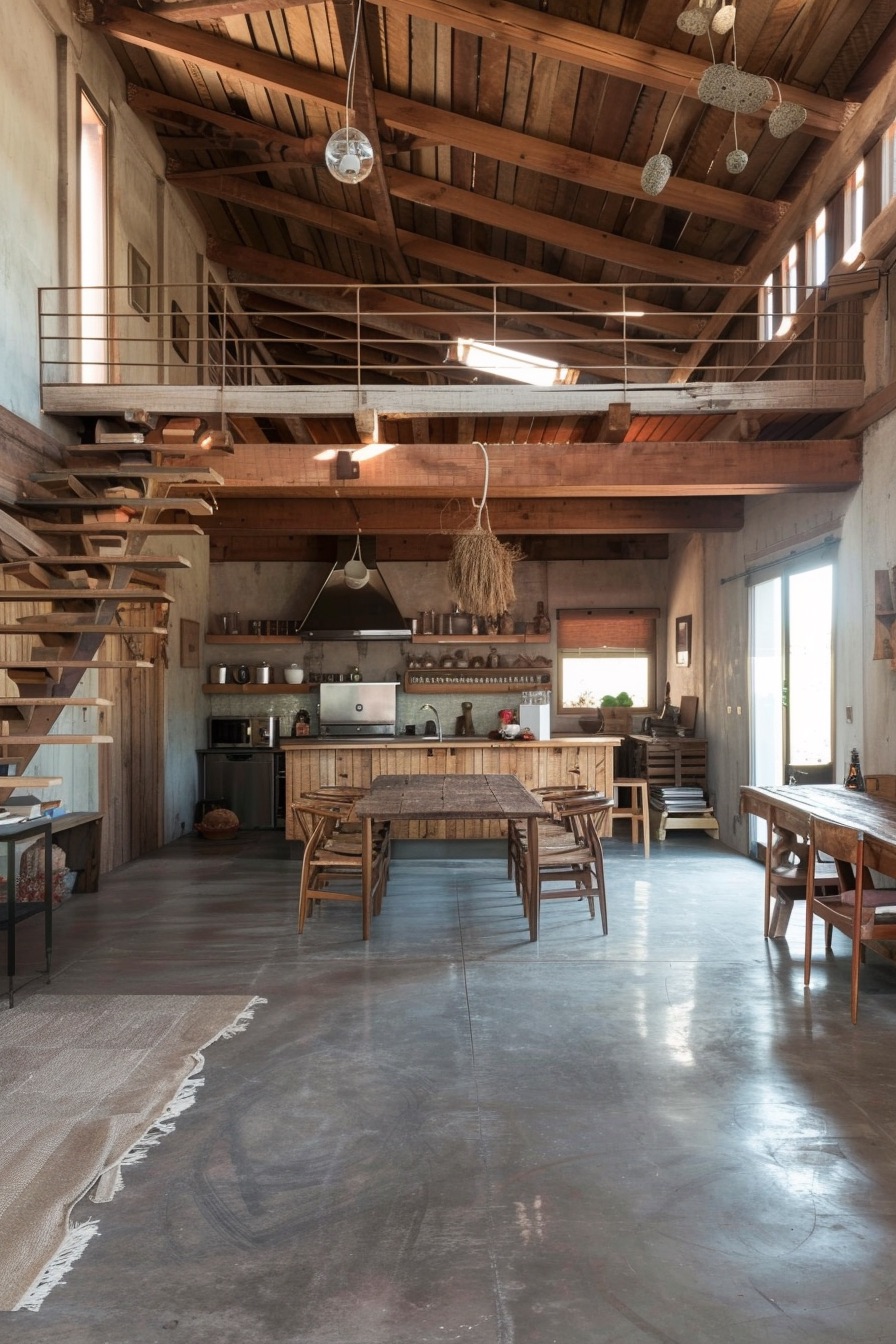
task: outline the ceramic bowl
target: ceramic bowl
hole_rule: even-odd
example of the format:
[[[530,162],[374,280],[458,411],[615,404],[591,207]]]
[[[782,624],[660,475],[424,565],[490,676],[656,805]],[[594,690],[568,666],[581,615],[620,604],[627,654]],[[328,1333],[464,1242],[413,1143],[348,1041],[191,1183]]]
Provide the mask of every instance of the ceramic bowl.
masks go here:
[[[302,684],[303,680],[303,669],[294,664],[284,668],[284,679],[287,684],[294,685]]]
[[[523,730],[521,725],[512,723],[506,725],[500,730],[501,736],[507,739],[514,739],[520,736]]]

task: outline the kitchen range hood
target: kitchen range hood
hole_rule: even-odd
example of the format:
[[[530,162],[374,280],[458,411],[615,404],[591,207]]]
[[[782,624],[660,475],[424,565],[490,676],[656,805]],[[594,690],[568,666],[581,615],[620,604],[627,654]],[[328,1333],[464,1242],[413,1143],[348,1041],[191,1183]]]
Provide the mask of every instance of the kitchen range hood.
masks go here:
[[[342,640],[408,640],[412,635],[407,623],[400,613],[376,565],[374,539],[368,538],[359,543],[353,538],[338,541],[336,562],[301,624],[300,635],[305,640],[337,641]],[[357,586],[359,574],[366,570],[367,576],[361,587]],[[350,567],[347,582],[346,565]],[[360,567],[357,556],[358,548],[360,552]]]

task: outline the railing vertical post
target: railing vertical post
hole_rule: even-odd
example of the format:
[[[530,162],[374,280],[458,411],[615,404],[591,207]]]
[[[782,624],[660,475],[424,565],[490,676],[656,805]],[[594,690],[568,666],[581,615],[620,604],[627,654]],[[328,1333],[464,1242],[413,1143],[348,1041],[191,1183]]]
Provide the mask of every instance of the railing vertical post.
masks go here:
[[[356,287],[356,387],[360,390],[362,382],[361,369],[362,356],[361,337],[361,286]]]

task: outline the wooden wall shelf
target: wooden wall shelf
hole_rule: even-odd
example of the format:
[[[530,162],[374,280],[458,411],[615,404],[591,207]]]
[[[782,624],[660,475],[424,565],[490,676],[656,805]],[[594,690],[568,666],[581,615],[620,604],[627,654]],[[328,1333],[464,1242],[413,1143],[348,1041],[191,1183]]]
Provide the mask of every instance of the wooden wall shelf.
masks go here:
[[[892,591],[890,571],[886,570],[876,570],[875,575],[875,633],[873,657],[874,661],[889,660],[891,667],[896,668],[896,639],[893,628],[896,621],[896,611],[894,605],[896,598]]]
[[[425,635],[419,633],[410,637],[410,643],[415,645],[438,644],[448,644],[460,649],[469,645],[476,645],[527,644],[538,644],[542,645],[550,643],[550,635],[529,633],[508,635],[473,635],[441,634]]]
[[[296,635],[281,635],[219,634],[205,634],[205,644],[234,645],[269,645],[302,644],[301,636]]]
[[[203,694],[240,695],[267,695],[307,694],[316,688],[307,683],[294,684],[280,683],[250,683],[245,684],[231,683],[205,683],[202,687]]]
[[[508,694],[529,690],[546,690],[551,688],[551,669],[446,669],[434,668],[409,670],[404,673],[403,688],[406,693],[447,694]]]

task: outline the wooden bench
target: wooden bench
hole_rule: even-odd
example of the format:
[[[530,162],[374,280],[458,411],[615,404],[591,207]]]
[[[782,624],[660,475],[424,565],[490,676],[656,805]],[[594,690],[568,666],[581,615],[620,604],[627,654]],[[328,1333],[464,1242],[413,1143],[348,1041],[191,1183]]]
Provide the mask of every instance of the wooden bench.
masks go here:
[[[66,856],[66,866],[72,870],[77,870],[79,874],[73,890],[77,892],[95,892],[99,885],[100,858],[103,812],[72,812],[51,819],[53,842],[63,850]]]

